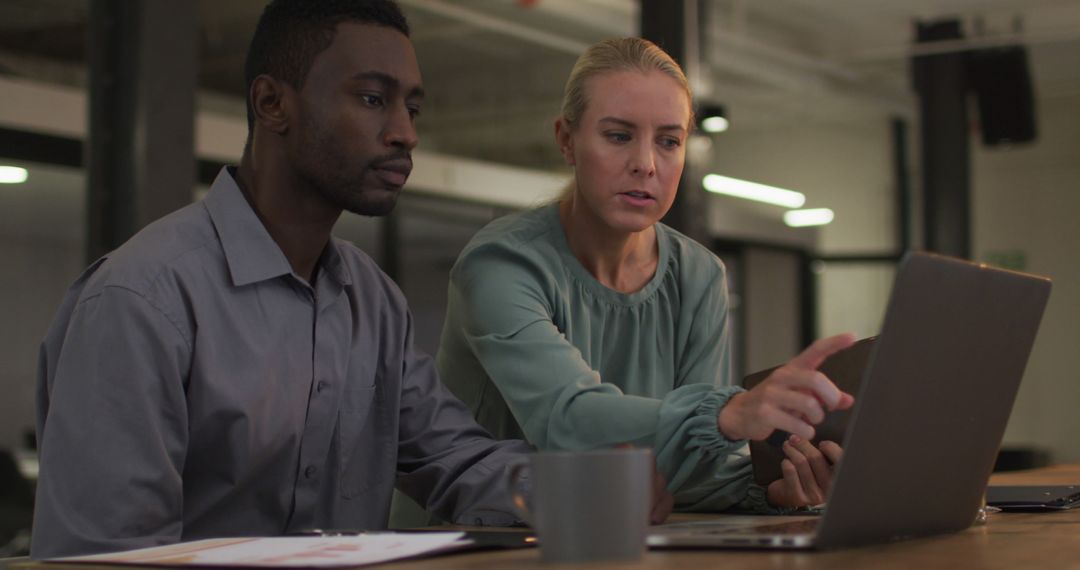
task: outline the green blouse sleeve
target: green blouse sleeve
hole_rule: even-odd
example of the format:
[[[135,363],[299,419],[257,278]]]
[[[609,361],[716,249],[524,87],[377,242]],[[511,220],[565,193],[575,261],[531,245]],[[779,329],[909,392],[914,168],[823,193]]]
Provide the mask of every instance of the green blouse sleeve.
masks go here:
[[[462,333],[469,348],[498,389],[529,442],[540,449],[579,450],[608,447],[621,443],[652,447],[661,400],[627,395],[613,384],[605,383],[557,328],[551,317],[553,308],[543,288],[552,284],[547,271],[533,260],[506,247],[489,245],[470,252],[458,262],[452,274],[448,303],[451,311],[460,311],[456,320],[462,324]]]
[[[764,489],[753,482],[752,469],[744,442],[725,439],[717,427],[716,418],[720,409],[733,394],[743,391],[737,387],[713,389],[707,384],[690,384],[672,391],[664,400],[665,405],[661,410],[654,451],[658,464],[669,479],[669,489],[675,496],[675,506],[678,511],[714,512],[732,510],[761,514],[781,512],[767,503]]]
[[[757,513],[774,512],[765,500],[765,490],[754,483],[745,441],[726,439],[718,429],[717,416],[730,397],[745,390],[731,384],[730,328],[727,316],[728,299],[726,278],[719,261],[710,255],[709,260],[684,264],[682,281],[685,298],[701,299],[697,305],[682,313],[683,317],[693,319],[686,335],[679,343],[681,349],[675,382],[676,389],[668,394],[659,416],[655,450],[657,461],[669,478],[669,487],[675,495],[677,509],[681,511],[720,511],[732,509]]]
[[[623,442],[653,448],[661,471],[666,475],[680,507],[699,510],[720,510],[738,506],[748,498],[749,475],[747,462],[737,455],[745,442],[727,440],[716,427],[717,410],[740,388],[717,386],[723,366],[727,366],[727,328],[724,319],[701,318],[701,328],[711,321],[715,330],[690,330],[689,338],[681,339],[680,370],[674,389],[661,399],[627,395],[612,383],[605,383],[555,325],[552,315],[566,307],[555,307],[558,289],[563,286],[543,262],[504,244],[489,243],[466,252],[452,272],[449,305],[453,321],[460,324],[465,342],[503,397],[528,441],[539,449],[578,450],[609,447]],[[700,311],[725,311],[726,294],[721,293]]]

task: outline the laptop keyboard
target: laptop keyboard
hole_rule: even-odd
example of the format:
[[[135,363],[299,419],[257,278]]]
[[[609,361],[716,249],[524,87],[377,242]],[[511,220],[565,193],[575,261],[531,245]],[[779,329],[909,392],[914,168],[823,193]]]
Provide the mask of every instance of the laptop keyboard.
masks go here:
[[[705,534],[709,535],[728,534],[806,534],[814,532],[819,522],[819,518],[779,523],[772,523],[747,526],[730,525],[710,527],[705,525],[685,529],[692,534]]]

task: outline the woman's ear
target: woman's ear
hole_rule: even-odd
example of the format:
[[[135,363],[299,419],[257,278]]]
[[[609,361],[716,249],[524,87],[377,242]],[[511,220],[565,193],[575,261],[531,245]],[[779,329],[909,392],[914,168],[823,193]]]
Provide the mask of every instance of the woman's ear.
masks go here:
[[[272,132],[282,135],[287,131],[289,115],[286,101],[288,86],[284,83],[264,74],[256,77],[252,84],[249,95],[255,123]]]
[[[573,143],[573,139],[571,129],[562,117],[555,120],[555,137],[561,153],[567,165],[571,166],[575,166],[575,161]]]

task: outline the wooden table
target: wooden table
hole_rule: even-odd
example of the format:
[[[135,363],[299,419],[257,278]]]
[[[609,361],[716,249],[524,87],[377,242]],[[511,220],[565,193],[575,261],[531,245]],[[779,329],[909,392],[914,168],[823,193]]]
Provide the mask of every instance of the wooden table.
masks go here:
[[[799,552],[718,550],[668,550],[650,551],[636,564],[543,565],[536,549],[524,549],[458,554],[376,566],[381,569],[477,570],[515,568],[579,568],[591,570],[622,568],[694,570],[701,568],[718,568],[748,570],[780,568],[793,568],[801,570],[858,568],[927,570],[932,568],[973,569],[1080,568],[1080,509],[1043,513],[996,513],[989,516],[988,524],[958,533],[866,547],[820,552],[809,551]],[[991,484],[1080,484],[1080,464],[1027,471],[998,474],[992,477]],[[29,562],[14,565],[11,570],[118,570],[116,566],[95,566]]]

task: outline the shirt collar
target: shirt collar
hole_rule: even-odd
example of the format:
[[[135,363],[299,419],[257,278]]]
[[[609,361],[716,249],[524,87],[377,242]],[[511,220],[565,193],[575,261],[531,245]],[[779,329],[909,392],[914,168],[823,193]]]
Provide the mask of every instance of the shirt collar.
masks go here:
[[[331,236],[330,240],[320,258],[319,263],[324,274],[332,278],[343,286],[351,285],[351,277],[339,249],[340,245],[337,239]]]
[[[241,286],[294,273],[287,259],[244,196],[233,176],[233,170],[225,166],[217,176],[203,202],[208,211],[222,246],[234,286]],[[344,285],[350,284],[351,280],[335,241],[332,237],[319,260],[319,264],[324,273]]]

